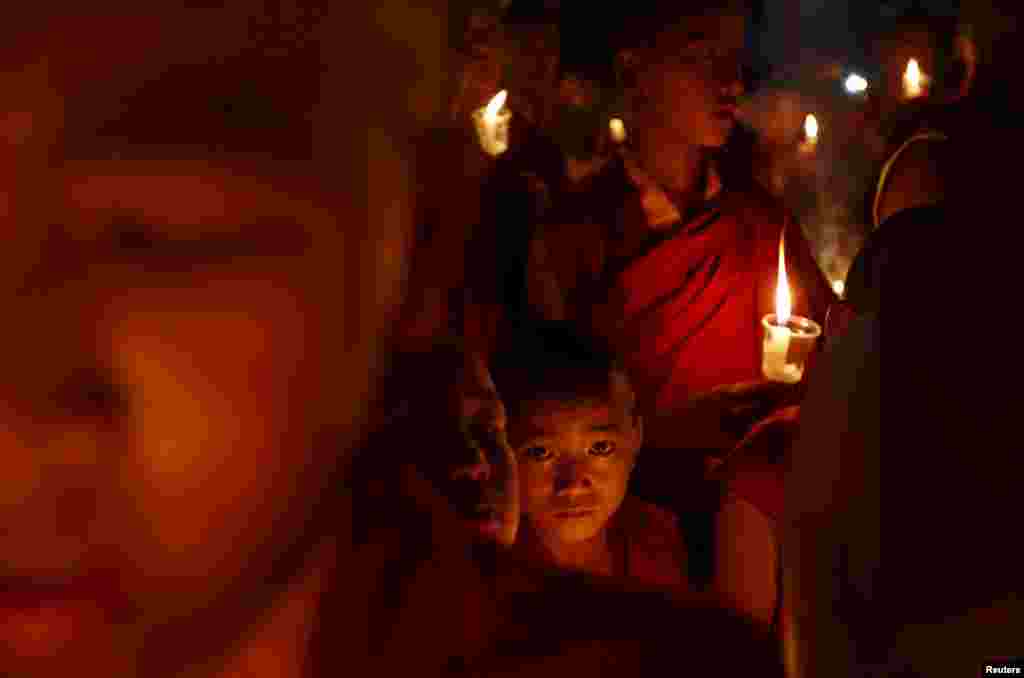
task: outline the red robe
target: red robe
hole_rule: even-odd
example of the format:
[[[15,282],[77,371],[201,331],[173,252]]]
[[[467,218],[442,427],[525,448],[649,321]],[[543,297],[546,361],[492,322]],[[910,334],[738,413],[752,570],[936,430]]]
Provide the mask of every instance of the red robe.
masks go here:
[[[827,308],[836,298],[815,260],[801,230],[784,209],[765,193],[724,189],[683,220],[645,229],[644,195],[634,187],[621,161],[596,177],[555,225],[544,228],[535,243],[531,274],[531,300],[547,317],[573,319],[612,341],[626,359],[641,392],[661,413],[681,407],[689,397],[721,385],[761,380],[762,316],[774,312],[779,240],[785,228],[786,266],[794,298],[793,312],[824,324]],[[631,246],[625,245],[638,232],[647,232],[646,241]]]

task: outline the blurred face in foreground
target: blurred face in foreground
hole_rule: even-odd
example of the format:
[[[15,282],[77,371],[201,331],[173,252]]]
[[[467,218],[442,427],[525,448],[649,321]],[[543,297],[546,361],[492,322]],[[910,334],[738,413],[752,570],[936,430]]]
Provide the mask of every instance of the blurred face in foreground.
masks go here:
[[[404,271],[407,182],[396,141],[333,110],[309,75],[319,73],[298,49],[270,59],[233,55],[215,67],[203,50],[228,52],[240,17],[202,9],[145,19],[64,17],[6,43],[1,66],[26,86],[5,99],[18,107],[2,120],[7,204],[2,290],[4,317],[0,444],[5,462],[0,475],[0,673],[22,677],[85,675],[152,676],[171,674],[223,652],[280,594],[324,536],[312,510],[359,440]],[[374,218],[372,239],[363,207],[364,139],[372,146],[371,183],[385,180],[393,198]],[[310,110],[328,113],[338,137],[315,137],[301,117]],[[37,83],[26,75],[25,64],[45,63]],[[336,157],[329,167],[309,151],[318,146]]]

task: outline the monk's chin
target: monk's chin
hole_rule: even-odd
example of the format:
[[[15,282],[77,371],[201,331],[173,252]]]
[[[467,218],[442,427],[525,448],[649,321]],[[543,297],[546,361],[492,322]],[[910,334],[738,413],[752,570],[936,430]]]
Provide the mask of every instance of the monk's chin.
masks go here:
[[[592,510],[584,512],[578,512],[552,515],[546,520],[542,530],[548,534],[551,540],[566,544],[578,544],[594,538],[599,534],[605,522],[603,513],[597,510]]]

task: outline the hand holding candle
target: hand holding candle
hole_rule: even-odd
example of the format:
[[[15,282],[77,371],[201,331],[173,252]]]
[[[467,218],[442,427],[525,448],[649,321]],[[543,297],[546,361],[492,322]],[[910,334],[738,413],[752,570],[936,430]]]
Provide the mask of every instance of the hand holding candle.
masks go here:
[[[474,112],[473,119],[481,146],[487,154],[496,157],[508,150],[508,130],[511,117],[511,112],[504,107],[507,96],[507,90],[502,90],[492,98],[485,107]]]
[[[793,384],[800,381],[803,375],[805,363],[821,331],[820,326],[812,320],[792,315],[792,304],[785,264],[784,247],[784,238],[780,238],[778,274],[775,304],[777,313],[765,315],[762,321],[764,330],[762,368],[763,375],[767,380]]]

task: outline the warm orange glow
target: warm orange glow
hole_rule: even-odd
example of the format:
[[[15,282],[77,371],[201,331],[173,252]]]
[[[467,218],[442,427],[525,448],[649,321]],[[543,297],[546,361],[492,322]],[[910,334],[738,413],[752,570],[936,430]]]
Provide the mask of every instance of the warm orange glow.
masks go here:
[[[904,93],[906,97],[911,98],[917,97],[923,94],[926,77],[922,72],[919,64],[917,60],[912,58],[908,62],[903,77],[903,81]]]
[[[812,114],[808,114],[805,120],[804,127],[805,136],[807,141],[814,143],[817,141],[819,133],[819,124],[816,117]]]
[[[500,90],[488,103],[485,107],[474,112],[473,117],[481,146],[488,155],[496,157],[508,150],[508,125],[512,113],[504,107],[508,94],[506,90]]]
[[[623,143],[626,138],[626,130],[623,121],[619,118],[612,118],[609,122],[609,126],[612,140],[616,143]]]
[[[503,107],[507,98],[507,90],[502,90],[494,96],[486,106],[484,110],[484,120],[487,122],[496,123],[498,114]]]
[[[788,323],[792,313],[792,302],[785,265],[784,246],[784,237],[780,237],[778,273],[778,279],[775,297],[776,323],[780,325],[784,325]]]

